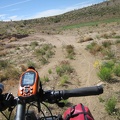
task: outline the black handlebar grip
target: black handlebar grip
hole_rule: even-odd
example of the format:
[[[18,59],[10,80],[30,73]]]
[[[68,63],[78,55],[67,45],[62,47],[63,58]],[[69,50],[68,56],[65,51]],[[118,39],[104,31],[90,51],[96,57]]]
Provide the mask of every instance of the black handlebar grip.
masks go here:
[[[62,93],[62,98],[65,99],[69,98],[70,97],[76,97],[85,96],[98,95],[103,93],[103,87],[101,86],[94,86],[92,87],[85,87],[71,90],[63,90]]]

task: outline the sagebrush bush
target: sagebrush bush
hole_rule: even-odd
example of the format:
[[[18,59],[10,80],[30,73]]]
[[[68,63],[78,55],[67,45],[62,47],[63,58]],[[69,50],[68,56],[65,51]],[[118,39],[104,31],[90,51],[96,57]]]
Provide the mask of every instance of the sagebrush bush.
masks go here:
[[[70,59],[74,59],[75,52],[74,51],[74,46],[70,45],[67,45],[66,47],[67,57]]]
[[[48,71],[49,74],[52,74],[52,70],[50,68]]]
[[[110,47],[111,43],[112,45],[111,41],[103,41],[102,44],[105,48]]]
[[[118,65],[116,65],[113,70],[114,74],[119,77],[120,77],[120,64]]]
[[[44,76],[42,79],[41,77],[41,81],[44,82],[49,82],[49,80],[48,76]]]
[[[110,82],[112,78],[112,72],[111,68],[103,67],[101,67],[100,72],[99,70],[98,75],[102,81]]]
[[[115,109],[117,102],[116,98],[115,97],[111,97],[113,98],[108,99],[106,103],[105,104],[105,110],[106,110],[108,114],[112,114],[115,110]]]
[[[110,49],[109,49],[107,50],[106,50],[105,54],[108,60],[109,59],[113,59],[115,56],[115,52]]]
[[[62,86],[66,83],[68,82],[69,78],[69,76],[67,75],[63,75],[60,79],[60,85]]]
[[[49,62],[47,58],[43,57],[42,56],[40,60],[42,65],[44,65],[48,63]]]
[[[56,67],[56,71],[59,76],[61,76],[65,74],[69,74],[73,72],[73,68],[68,64],[64,64],[60,66],[58,66]]]
[[[98,52],[102,50],[102,47],[95,42],[92,42],[92,43],[86,46],[86,49],[90,51],[90,53],[92,53],[94,55]]]
[[[31,42],[30,45],[31,46],[34,48],[39,45],[37,41],[33,41],[35,42]]]
[[[113,69],[115,65],[114,61],[106,61],[108,62],[104,62],[101,66],[101,68],[104,67],[108,68],[112,70]]]

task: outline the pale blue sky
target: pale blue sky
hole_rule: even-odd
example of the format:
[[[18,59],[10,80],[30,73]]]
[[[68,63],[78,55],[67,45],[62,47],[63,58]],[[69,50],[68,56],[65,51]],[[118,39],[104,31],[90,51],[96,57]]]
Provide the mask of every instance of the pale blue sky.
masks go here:
[[[0,20],[8,21],[11,20],[21,20],[37,18],[43,17],[52,16],[60,14],[76,9],[88,6],[94,4],[99,3],[105,1],[103,0],[0,0]]]

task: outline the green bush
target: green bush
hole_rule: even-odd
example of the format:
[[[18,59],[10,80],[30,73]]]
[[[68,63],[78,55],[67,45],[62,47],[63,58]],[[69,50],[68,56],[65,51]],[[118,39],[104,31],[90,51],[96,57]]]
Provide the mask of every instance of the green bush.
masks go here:
[[[46,58],[51,58],[54,54],[54,52],[52,51],[47,51],[46,54]]]
[[[101,79],[102,81],[106,81],[107,82],[111,81],[112,75],[112,70],[111,69],[106,67],[102,67],[98,73],[98,75]]]
[[[67,57],[70,59],[74,59],[75,52],[74,51],[74,46],[70,45],[67,45],[66,47]]]
[[[50,68],[48,71],[49,74],[52,74],[52,70]]]
[[[92,42],[92,43],[86,46],[86,49],[90,51],[90,54],[91,52],[94,56],[98,51],[99,53],[102,49],[102,47],[98,44],[96,42]]]
[[[116,76],[120,77],[120,64],[116,66],[115,67],[113,70],[113,71]]]
[[[42,49],[37,49],[35,52],[36,55],[39,56],[47,54],[46,53],[46,51],[45,50],[41,48]]]
[[[67,73],[68,74],[69,74],[73,72],[73,68],[71,67],[69,63],[62,63],[61,65],[56,67],[56,71],[59,76],[61,76]]]
[[[48,76],[44,76],[42,79],[41,77],[41,81],[44,82],[49,82],[49,80]]]
[[[104,67],[108,68],[112,70],[115,64],[113,61],[107,61],[109,62],[104,62],[101,67],[101,68]]]
[[[41,59],[40,60],[42,65],[44,65],[48,63],[49,62],[48,59],[44,58],[46,57],[41,57]]]
[[[115,109],[117,102],[116,98],[112,97],[113,98],[108,99],[105,105],[105,110],[106,110],[108,114],[112,114],[115,110]]]
[[[63,86],[66,82],[67,84],[67,82],[69,78],[69,76],[67,75],[63,75],[60,79],[60,85]]]
[[[96,42],[92,42],[92,43],[86,46],[87,51],[88,50],[92,50],[97,43]]]
[[[111,41],[103,41],[102,44],[105,48],[110,47],[111,43]]]
[[[35,42],[31,42],[30,45],[31,46],[35,48],[35,47],[39,45],[37,41],[33,41]]]

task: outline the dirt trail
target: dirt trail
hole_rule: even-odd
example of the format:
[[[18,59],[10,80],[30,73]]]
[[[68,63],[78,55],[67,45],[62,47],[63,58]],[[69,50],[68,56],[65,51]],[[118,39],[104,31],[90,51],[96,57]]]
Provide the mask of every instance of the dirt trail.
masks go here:
[[[84,43],[81,44],[76,42],[76,36],[56,35],[41,35],[37,34],[33,36],[29,39],[29,37],[26,42],[28,42],[32,41],[33,37],[35,40],[35,38],[39,39],[40,38],[44,38],[46,40],[45,43],[51,43],[51,44],[56,46],[56,52],[54,57],[52,58],[51,59],[50,63],[39,69],[40,76],[44,77],[43,76],[48,72],[48,70],[58,64],[60,61],[65,60],[65,55],[63,53],[63,49],[62,49],[64,45],[72,45],[74,46],[76,55],[75,56],[75,60],[71,60],[70,63],[75,69],[77,74],[77,77],[80,79],[78,80],[80,84],[74,86],[74,88],[83,86],[89,86],[96,85],[99,81],[99,80],[96,75],[96,71],[94,67],[93,68],[94,61],[95,63],[95,58],[89,53],[85,50]],[[92,113],[94,113],[95,120],[97,117],[97,120],[100,120],[100,118],[98,119],[97,114],[99,114],[99,111],[94,111],[95,107],[97,107],[98,101],[95,97],[87,97],[83,98],[71,98],[70,101],[76,104],[81,102],[89,107]],[[17,91],[18,85],[15,86],[8,91],[11,92],[15,95],[17,94]],[[21,44],[21,42],[19,41],[17,41],[16,44]],[[23,45],[23,42],[22,43]]]

